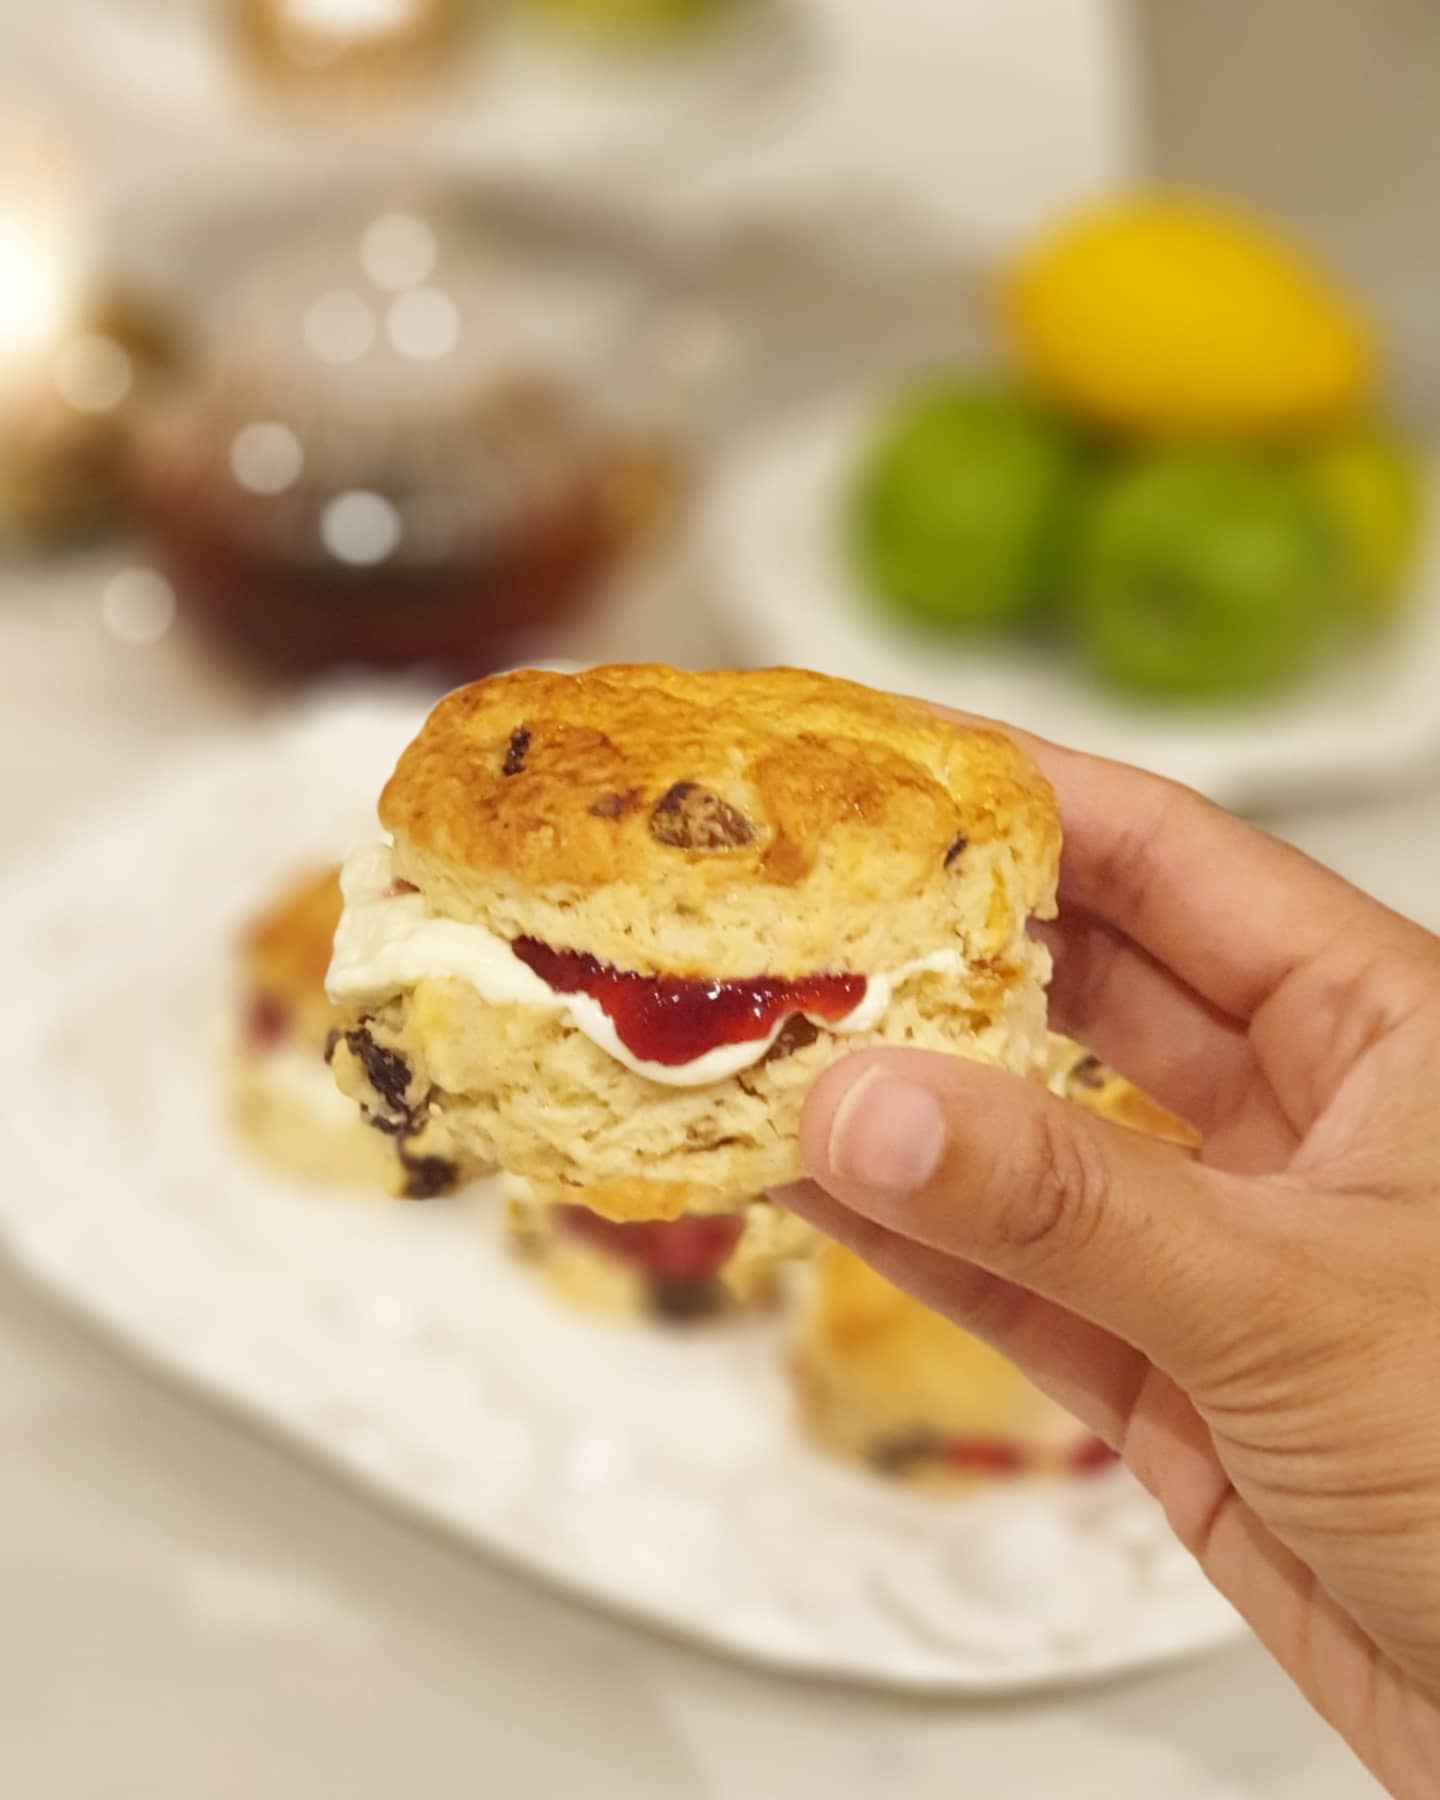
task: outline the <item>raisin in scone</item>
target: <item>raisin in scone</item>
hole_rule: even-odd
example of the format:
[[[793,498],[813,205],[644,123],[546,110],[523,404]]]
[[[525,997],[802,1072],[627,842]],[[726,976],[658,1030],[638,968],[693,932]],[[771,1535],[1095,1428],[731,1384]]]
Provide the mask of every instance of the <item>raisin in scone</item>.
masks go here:
[[[293,880],[247,925],[239,944],[226,1073],[230,1117],[243,1142],[271,1168],[296,1179],[383,1190],[415,1198],[444,1192],[456,1180],[454,1166],[424,1150],[416,1137],[370,1131],[351,1102],[338,1091],[326,1063],[341,1026],[324,984],[342,904],[338,868],[330,867]]]
[[[803,1100],[820,1069],[849,1050],[889,1043],[952,1052],[1029,1074],[1044,1045],[1046,953],[1026,935],[1028,918],[1053,916],[1060,834],[1053,794],[1027,757],[1002,734],[949,722],[922,706],[801,670],[689,673],[639,665],[566,674],[521,670],[467,686],[439,703],[382,793],[379,819],[392,836],[351,858],[329,987],[347,1017],[336,1077],[374,1121],[398,1132],[433,1128],[462,1169],[496,1162],[529,1181],[542,1202],[580,1204],[618,1221],[727,1210],[800,1174],[798,1127]]]

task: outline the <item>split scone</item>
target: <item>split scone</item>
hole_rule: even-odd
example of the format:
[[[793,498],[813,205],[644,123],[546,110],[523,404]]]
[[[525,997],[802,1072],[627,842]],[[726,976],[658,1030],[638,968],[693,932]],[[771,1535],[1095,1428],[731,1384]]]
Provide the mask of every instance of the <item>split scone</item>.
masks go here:
[[[941,1488],[965,1487],[990,1478],[1091,1473],[1115,1460],[1103,1443],[1034,1387],[997,1351],[904,1293],[840,1246],[830,1246],[817,1258],[792,1345],[791,1366],[803,1425],[820,1446],[898,1480]]]
[[[444,1159],[426,1152],[416,1138],[371,1131],[337,1088],[325,1063],[337,1040],[340,1022],[323,986],[342,905],[337,868],[332,867],[294,881],[246,929],[239,944],[236,989],[227,1055],[228,1098],[231,1120],[245,1143],[274,1170],[295,1178],[377,1189],[419,1198],[441,1193],[454,1184],[456,1170]]]
[[[643,665],[564,674],[524,669],[470,685],[441,702],[401,759],[379,802],[392,842],[360,850],[344,870],[345,905],[328,982],[348,1027],[334,1061],[337,1079],[375,1121],[397,1131],[434,1128],[461,1169],[497,1162],[530,1182],[541,1202],[582,1204],[617,1221],[726,1210],[801,1174],[797,1132],[803,1100],[820,1069],[848,1050],[883,1044],[923,1046],[1030,1073],[1043,1047],[1048,956],[1025,932],[1028,917],[1053,915],[1060,831],[1052,791],[1004,735],[951,723],[919,705],[800,670],[691,673]]]
[[[618,1224],[578,1205],[537,1204],[528,1183],[509,1175],[501,1177],[507,1193],[507,1230],[512,1248],[537,1274],[551,1293],[568,1307],[625,1321],[688,1325],[770,1307],[780,1298],[788,1266],[818,1246],[819,1236],[795,1218],[759,1201],[744,1212],[686,1216],[672,1221],[638,1220]]]

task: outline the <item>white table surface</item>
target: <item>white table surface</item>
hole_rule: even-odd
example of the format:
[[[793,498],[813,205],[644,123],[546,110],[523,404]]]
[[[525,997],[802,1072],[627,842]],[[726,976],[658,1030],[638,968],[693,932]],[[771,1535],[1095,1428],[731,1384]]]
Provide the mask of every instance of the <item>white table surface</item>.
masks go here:
[[[624,1792],[627,1800],[941,1799],[960,1793],[1042,1800],[1358,1800],[1375,1789],[1253,1646],[1110,1688],[998,1706],[906,1702],[756,1674],[586,1610],[393,1518],[281,1450],[137,1369],[0,1264],[0,1725],[5,1791],[30,1800],[255,1800],[340,1800],[582,1800]],[[32,850],[202,735],[272,703],[260,688],[222,670],[181,629],[147,650],[116,644],[100,624],[97,597],[105,572],[128,559],[116,552],[0,570],[0,825],[7,859]],[[1409,797],[1273,823],[1397,905],[1440,925],[1440,784]],[[713,660],[726,652],[703,617],[659,582],[620,598],[572,639],[571,652]]]

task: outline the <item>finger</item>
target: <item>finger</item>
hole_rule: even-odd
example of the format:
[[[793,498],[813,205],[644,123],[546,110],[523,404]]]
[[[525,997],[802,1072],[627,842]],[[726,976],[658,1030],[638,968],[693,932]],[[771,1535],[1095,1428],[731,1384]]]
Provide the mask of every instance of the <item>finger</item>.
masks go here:
[[[923,1301],[994,1343],[1041,1387],[1120,1453],[1139,1480],[1161,1503],[1177,1536],[1321,1712],[1339,1724],[1355,1711],[1374,1648],[1338,1605],[1321,1592],[1300,1560],[1280,1543],[1236,1493],[1217,1455],[1210,1430],[1185,1394],[1129,1347],[1041,1298],[901,1236],[856,1214],[813,1183],[801,1183],[775,1196]],[[1363,1745],[1361,1750],[1374,1765],[1375,1745]]]
[[[1077,909],[1034,929],[1052,954],[1054,968],[1048,991],[1051,1026],[1078,1040],[1163,1103],[1185,1112],[1204,1129],[1233,1108],[1236,1091],[1254,1071],[1245,1030],[1110,926]]]
[[[1124,1437],[1126,1421],[1149,1367],[1141,1354],[1106,1331],[1011,1282],[875,1224],[833,1198],[815,1183],[805,1182],[777,1192],[775,1200],[801,1216],[838,1243],[845,1245],[893,1284],[997,1348],[1037,1386],[1111,1446],[1118,1448]]]
[[[1403,920],[1311,859],[1220,809],[1185,787],[1137,769],[1060,747],[1031,734],[998,726],[1030,753],[1058,795],[1065,841],[1060,888],[1061,903],[1089,911],[1138,943],[1212,1004],[1245,1021],[1290,975],[1356,929],[1410,931]],[[969,723],[989,723],[964,714],[953,715]]]
[[[1248,1184],[1195,1163],[1181,1152],[1103,1123],[1039,1087],[989,1067],[921,1051],[868,1052],[831,1067],[815,1086],[802,1120],[802,1146],[808,1173],[832,1196],[876,1224],[978,1265],[1112,1332],[1173,1374],[1198,1380],[1228,1321],[1255,1316],[1281,1280],[1281,1250]]]
[[[1197,1126],[1206,1139],[1206,1160],[1219,1167],[1278,1172],[1294,1154],[1298,1137],[1260,1068],[1248,1033],[1107,925],[1078,910],[1039,929],[1056,965],[1049,992],[1051,1022],[1106,1060],[1147,1093]]]

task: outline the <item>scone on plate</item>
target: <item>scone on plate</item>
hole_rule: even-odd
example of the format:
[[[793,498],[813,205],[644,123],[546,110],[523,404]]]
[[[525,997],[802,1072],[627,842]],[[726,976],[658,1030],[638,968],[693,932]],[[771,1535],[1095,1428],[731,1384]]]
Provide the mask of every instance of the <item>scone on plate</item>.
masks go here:
[[[616,1221],[728,1210],[801,1173],[797,1137],[802,1100],[820,1069],[848,1050],[881,1044],[924,1046],[1030,1073],[1044,1043],[1046,953],[1026,935],[1027,918],[1053,914],[1060,831],[1052,791],[1028,760],[1004,735],[947,721],[922,706],[800,670],[691,673],[644,666],[504,674],[456,691],[437,707],[385,786],[379,816],[393,840],[363,849],[345,867],[345,906],[328,983],[348,1025],[336,1078],[375,1117],[402,1131],[420,1116],[432,1121],[461,1168],[496,1162],[529,1180],[541,1201],[582,1204]]]
[[[373,1188],[419,1198],[441,1193],[453,1185],[456,1170],[445,1160],[427,1152],[417,1137],[374,1131],[336,1087],[326,1063],[341,1024],[323,986],[342,903],[337,869],[333,866],[297,879],[252,921],[241,937],[228,1053],[228,1097],[231,1120],[247,1145],[275,1170],[299,1179]]]
[[[624,1320],[686,1325],[770,1307],[780,1298],[787,1264],[813,1248],[819,1240],[800,1221],[759,1202],[745,1212],[689,1216],[675,1220],[616,1223],[578,1205],[540,1205],[523,1179],[504,1175],[509,1240],[517,1255],[534,1269],[554,1296],[572,1308]]]
[[[1104,1467],[1114,1459],[1101,1442],[1034,1387],[996,1351],[891,1285],[850,1252],[832,1245],[818,1257],[792,1345],[791,1365],[803,1425],[822,1447],[892,1478],[945,1489],[1022,1476],[1082,1474]]]

